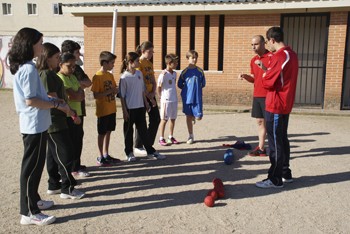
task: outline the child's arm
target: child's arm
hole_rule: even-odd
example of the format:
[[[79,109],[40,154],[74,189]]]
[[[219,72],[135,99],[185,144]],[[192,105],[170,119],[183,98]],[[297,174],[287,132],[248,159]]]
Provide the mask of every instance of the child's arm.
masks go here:
[[[158,83],[157,90],[159,98],[160,100],[161,98],[161,89],[162,85],[161,87],[162,83]]]
[[[103,92],[93,92],[94,98],[95,99],[99,99],[104,97],[110,94],[114,95],[120,92],[119,91],[119,90],[117,86],[115,87],[114,87],[110,89]]]
[[[68,96],[68,99],[71,101],[82,102],[80,101],[84,100],[85,96],[84,90],[79,87],[80,88],[76,91],[73,90],[73,88],[70,88],[66,89],[66,92]]]
[[[120,97],[121,104],[122,106],[123,114],[123,118],[125,122],[128,122],[129,118],[128,112],[126,108],[125,101],[124,97]]]
[[[147,90],[146,89],[143,93],[143,98],[146,110],[149,111],[151,108],[147,100],[146,95]],[[152,101],[153,106],[155,106],[153,103]],[[151,101],[153,100],[152,98]]]
[[[83,79],[79,81],[81,88],[84,89],[91,86],[92,84],[91,80],[88,78],[84,77]]]

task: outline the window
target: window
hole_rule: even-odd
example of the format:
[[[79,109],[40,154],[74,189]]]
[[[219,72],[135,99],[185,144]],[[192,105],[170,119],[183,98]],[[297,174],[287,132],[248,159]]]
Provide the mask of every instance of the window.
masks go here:
[[[56,15],[63,15],[62,8],[62,3],[53,3],[53,14]]]
[[[37,15],[37,4],[35,3],[27,3],[28,16],[29,15]]]
[[[3,15],[12,15],[12,7],[11,3],[2,3],[2,9]]]

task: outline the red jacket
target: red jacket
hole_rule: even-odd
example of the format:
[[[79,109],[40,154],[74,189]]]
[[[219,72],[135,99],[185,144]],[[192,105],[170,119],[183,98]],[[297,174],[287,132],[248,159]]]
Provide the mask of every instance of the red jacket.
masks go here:
[[[294,51],[290,49],[289,45],[278,50],[270,60],[265,77],[263,77],[262,82],[263,87],[269,90],[266,97],[265,107],[266,111],[273,113],[280,114],[289,114],[293,108],[295,97],[297,80],[298,72],[298,59],[297,55]]]

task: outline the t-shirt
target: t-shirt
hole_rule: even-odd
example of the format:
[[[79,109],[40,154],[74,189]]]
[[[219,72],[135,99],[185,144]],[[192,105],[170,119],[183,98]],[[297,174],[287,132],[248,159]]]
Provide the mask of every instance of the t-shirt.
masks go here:
[[[173,71],[173,74],[171,73],[166,69],[159,75],[158,80],[158,86],[162,85],[161,86],[161,102],[177,102],[176,81],[176,79],[177,75],[175,71]]]
[[[101,93],[111,89],[116,86],[116,81],[115,83],[114,77],[110,72],[104,73],[100,72],[102,71],[97,71],[95,75],[93,76],[92,80],[92,84],[91,91],[99,93]],[[115,95],[111,94],[109,94],[99,99],[95,99],[96,106],[96,110],[95,113],[97,117],[101,117],[116,113],[116,104]]]
[[[143,61],[143,60],[140,59],[139,61],[140,63],[139,68],[136,70],[140,70],[142,72],[143,78],[147,90],[150,94],[153,90],[153,85],[156,85],[152,83],[152,79],[154,75],[153,64],[148,60]]]
[[[51,123],[50,109],[44,109],[28,106],[26,103],[26,99],[39,98],[44,100],[49,101],[46,91],[41,80],[37,69],[34,63],[29,61],[24,64],[20,66],[17,72],[14,77],[13,88],[13,92],[16,109],[18,116],[19,114],[20,130],[21,134],[35,134],[43,132],[47,130]]]
[[[144,80],[142,76],[142,72],[138,70],[137,69],[134,75],[126,71],[123,73],[120,79],[120,83],[119,87],[121,95],[121,97],[125,99],[126,101],[126,108],[129,109],[135,109],[139,108],[144,107],[143,94],[145,90]]]
[[[64,99],[67,103],[67,99],[65,90],[63,82],[56,74],[55,72],[48,70],[42,70],[39,74],[47,93],[52,92],[54,92],[58,95],[56,96],[60,99]],[[51,116],[52,124],[48,129],[48,133],[51,133],[59,131],[68,128],[68,126],[66,120],[66,115],[64,112],[54,108],[51,108]]]
[[[250,66],[251,66],[251,74],[255,75],[254,76],[254,90],[253,97],[266,97],[268,90],[266,89],[262,86],[262,82],[261,80],[264,73],[264,71],[255,64],[256,59],[257,60],[261,60],[266,68],[267,66],[268,68],[268,64],[270,60],[270,59],[273,55],[273,53],[267,50],[265,50],[265,52],[260,58],[259,55],[256,55],[256,56],[252,58]]]
[[[191,69],[187,68],[182,71],[178,80],[178,87],[183,90],[181,92],[182,102],[186,104],[202,104],[202,88],[205,87],[205,78],[204,73],[202,69],[198,67]]]
[[[77,79],[74,75],[72,75],[69,77],[66,76],[60,73],[57,73],[57,74],[62,80],[63,81],[65,90],[71,88],[75,91],[78,91],[80,85]],[[68,102],[67,102],[71,108],[72,109],[76,111],[78,116],[80,116],[82,115],[81,106],[81,102],[73,101],[72,101],[68,99]],[[66,115],[69,117],[70,117],[70,115]]]
[[[75,69],[73,73],[73,74],[77,79],[79,81],[84,79],[86,78],[90,79],[89,78],[84,71],[79,65],[76,65]],[[86,116],[85,101],[85,99],[82,101],[81,102],[82,116]]]

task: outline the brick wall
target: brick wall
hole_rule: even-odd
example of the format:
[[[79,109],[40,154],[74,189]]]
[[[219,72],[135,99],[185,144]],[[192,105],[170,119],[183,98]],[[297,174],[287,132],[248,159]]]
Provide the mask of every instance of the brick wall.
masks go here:
[[[325,93],[324,98],[324,109],[340,109],[341,101],[342,88],[343,74],[344,58],[346,41],[347,25],[348,12],[335,12],[330,14],[330,21],[328,43],[328,49],[326,71]]]

